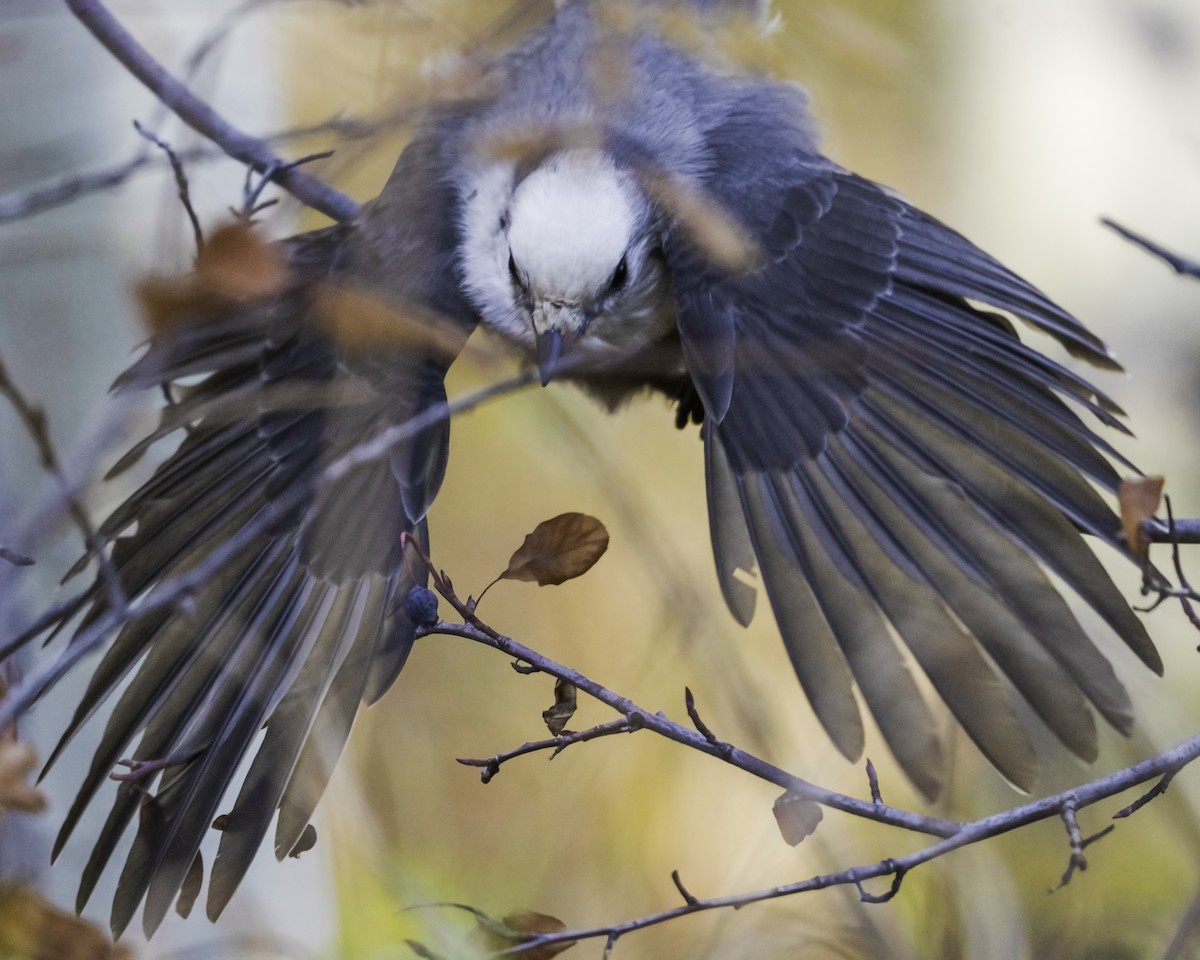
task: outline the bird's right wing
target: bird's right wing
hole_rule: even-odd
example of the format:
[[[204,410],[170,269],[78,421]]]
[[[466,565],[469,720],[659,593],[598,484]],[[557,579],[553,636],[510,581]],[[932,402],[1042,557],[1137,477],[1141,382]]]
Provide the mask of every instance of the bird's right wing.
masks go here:
[[[939,791],[943,767],[935,725],[913,674],[921,670],[980,749],[1011,782],[1029,789],[1037,771],[1032,745],[1009,698],[1014,687],[1070,750],[1091,759],[1098,748],[1088,700],[1115,726],[1127,731],[1132,720],[1127,693],[1041,568],[1049,567],[1098,612],[1151,668],[1162,668],[1146,632],[1080,535],[1082,530],[1121,549],[1118,521],[1091,484],[1115,488],[1114,450],[1063,398],[1116,427],[1115,406],[1082,378],[1023,343],[1001,309],[1052,335],[1072,353],[1106,367],[1115,366],[1098,340],[1043,295],[955,233],[877,185],[841,170],[810,150],[805,135],[778,118],[800,113],[756,116],[751,103],[715,143],[711,192],[752,234],[762,258],[753,270],[726,276],[704,265],[683,242],[668,251],[679,305],[679,327],[693,380],[704,403],[710,513],[717,564],[730,609],[745,623],[753,610],[753,592],[734,571],[758,569],[803,689],[835,743],[851,759],[862,753],[863,733],[856,693],[862,697],[899,762],[926,795]],[[764,132],[752,151],[738,131],[750,125]]]

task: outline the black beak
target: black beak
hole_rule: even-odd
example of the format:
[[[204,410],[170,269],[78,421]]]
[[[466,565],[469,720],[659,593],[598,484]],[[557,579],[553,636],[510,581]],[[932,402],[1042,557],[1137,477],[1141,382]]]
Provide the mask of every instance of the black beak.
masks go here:
[[[564,337],[560,330],[551,328],[543,333],[536,334],[536,359],[542,385],[546,386],[557,372],[564,349]]]

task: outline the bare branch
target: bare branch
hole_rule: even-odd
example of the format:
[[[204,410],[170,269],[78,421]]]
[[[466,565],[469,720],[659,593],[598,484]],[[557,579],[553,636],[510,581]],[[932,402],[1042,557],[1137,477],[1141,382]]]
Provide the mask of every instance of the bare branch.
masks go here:
[[[927,817],[882,805],[875,786],[870,804],[809,783],[735,747],[716,741],[649,710],[481,623],[470,607],[454,594],[447,577],[435,569],[432,579],[440,593],[468,622],[459,624],[442,621],[419,631],[418,635],[444,634],[462,637],[494,648],[540,672],[563,679],[617,711],[628,722],[723,761],[811,801],[870,820],[942,838],[935,843],[909,855],[764,890],[703,900],[681,890],[684,905],[619,924],[540,935],[494,956],[516,956],[545,946],[605,937],[607,951],[625,934],[690,914],[715,909],[731,908],[839,885],[854,885],[865,903],[883,903],[897,895],[906,872],[958,849],[1058,815],[1065,822],[1071,846],[1071,861],[1060,885],[1068,881],[1075,870],[1086,869],[1085,847],[1110,833],[1111,827],[1085,839],[1078,827],[1076,812],[1158,776],[1168,777],[1200,756],[1200,734],[1158,755],[1074,788],[970,822],[956,823]],[[884,876],[893,877],[890,889],[882,894],[869,894],[862,886],[863,881]],[[1118,815],[1129,815],[1166,786],[1161,786]]]
[[[1129,241],[1162,260],[1178,274],[1200,278],[1200,262],[1196,261],[1173,252],[1153,241],[1127,228],[1108,218],[1102,218],[1101,223]]]
[[[895,896],[905,875],[913,869],[963,847],[1063,813],[1070,799],[1072,811],[1091,805],[1148,779],[1167,769],[1176,769],[1200,757],[1200,735],[1152,758],[1059,794],[961,825],[957,833],[911,854],[771,888],[722,897],[692,899],[677,907],[621,923],[542,935],[494,956],[515,956],[544,947],[565,942],[604,938],[610,944],[628,933],[664,923],[680,917],[716,909],[737,909],[750,904],[837,886],[855,885],[865,903],[882,903]],[[886,876],[894,878],[890,890],[882,895],[867,894],[862,887],[863,881]],[[1103,831],[1094,837],[1079,841],[1080,850],[1109,831]]]
[[[152,57],[98,0],[66,0],[67,6],[107,50],[185,123],[223,148],[227,154],[262,173],[275,169],[275,182],[307,205],[338,221],[353,220],[361,209],[355,201],[300,169],[285,169],[287,163],[276,155],[266,143],[233,127],[206,103],[195,96]]]
[[[42,467],[54,478],[67,512],[81,532],[86,548],[98,565],[100,580],[108,591],[110,605],[123,609],[126,603],[125,593],[118,574],[108,559],[103,539],[93,525],[84,507],[76,497],[67,480],[49,432],[44,412],[29,401],[11,378],[4,364],[0,360],[0,394],[6,398],[17,414],[37,449]]]
[[[1157,543],[1200,544],[1200,519],[1183,519],[1174,521],[1174,529],[1166,522],[1155,519],[1144,522],[1142,528],[1149,541]]]
[[[866,773],[870,792],[873,802],[878,805],[882,805],[883,802],[877,772],[873,762],[868,758],[865,764]]]
[[[204,247],[203,232],[197,215],[191,202],[189,183],[181,159],[170,145],[136,121],[132,122],[139,135],[159,148],[166,154],[174,175],[178,196],[192,227],[197,253]]]
[[[941,837],[957,836],[962,826],[955,822],[921,815],[853,798],[806,781],[740,749],[720,742],[713,743],[696,731],[670,720],[665,714],[650,712],[624,697],[570,668],[556,662],[479,622],[460,624],[440,621],[433,626],[418,631],[418,635],[441,634],[461,637],[490,646],[533,666],[539,671],[568,681],[589,695],[614,709],[631,723],[706,754],[716,757],[765,781],[772,783],[805,799],[867,819],[923,834]],[[447,600],[459,608],[461,601],[443,593]]]
[[[521,746],[485,759],[457,758],[457,762],[463,765],[482,768],[481,779],[485,784],[491,781],[505,762],[523,756],[542,751],[552,751],[549,759],[553,759],[570,745],[614,735],[633,732],[637,728],[624,717],[578,732],[565,732],[556,737],[527,742]]]
[[[1113,819],[1121,819],[1129,817],[1155,798],[1164,794],[1179,768],[1167,770],[1156,785],[1132,803],[1113,815]]]
[[[155,155],[141,151],[125,162],[97,172],[71,175],[47,186],[0,195],[0,223],[20,220],[58,207],[89,194],[120,186],[139,172],[161,168],[166,161]],[[285,130],[262,137],[263,143],[280,144],[306,139],[323,134],[333,134],[344,140],[361,139],[375,135],[388,124],[402,122],[402,117],[371,121],[336,118],[316,124]],[[213,160],[227,155],[224,150],[206,144],[177,152],[177,157],[184,164]]]
[[[1058,884],[1051,889],[1051,893],[1066,886],[1072,878],[1076,870],[1081,872],[1086,871],[1088,864],[1084,851],[1084,843],[1077,819],[1077,800],[1073,793],[1069,793],[1064,799],[1060,811],[1060,815],[1065,826],[1071,851],[1068,864]]]
[[[688,890],[682,882],[678,870],[673,870],[671,874],[672,881],[686,904],[693,905],[698,902],[697,898]]]
[[[685,687],[685,706],[690,719],[698,732],[713,746],[724,752],[732,751],[732,746],[718,739],[701,718],[695,704],[693,693],[690,689]]]

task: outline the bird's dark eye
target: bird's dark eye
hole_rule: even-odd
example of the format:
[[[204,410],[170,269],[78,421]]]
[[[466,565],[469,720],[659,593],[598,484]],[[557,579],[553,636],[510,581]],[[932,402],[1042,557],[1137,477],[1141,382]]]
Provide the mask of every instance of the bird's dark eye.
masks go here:
[[[628,278],[628,272],[627,259],[623,256],[615,269],[609,284],[609,288],[610,292],[616,292],[623,288]]]
[[[511,279],[515,286],[523,288],[524,285],[521,278],[513,255],[510,250],[510,255],[508,259],[508,269]]]

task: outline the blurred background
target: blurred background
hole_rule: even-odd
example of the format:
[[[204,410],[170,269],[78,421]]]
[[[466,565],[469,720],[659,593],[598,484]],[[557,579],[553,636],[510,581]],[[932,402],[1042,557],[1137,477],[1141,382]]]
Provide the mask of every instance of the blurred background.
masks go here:
[[[827,153],[843,165],[892,186],[1041,287],[1109,342],[1129,373],[1096,378],[1127,407],[1137,438],[1122,448],[1147,471],[1164,473],[1179,516],[1200,516],[1200,283],[1180,278],[1097,223],[1104,214],[1183,252],[1200,257],[1200,4],[1173,0],[777,0],[778,30],[755,65],[809,87]],[[778,790],[651,735],[608,739],[510,763],[488,786],[454,757],[483,757],[545,735],[540,713],[553,701],[549,679],[517,676],[496,653],[448,637],[422,640],[392,693],[363,716],[318,816],[316,849],[280,865],[267,852],[218,925],[170,917],[152,944],[129,943],[144,958],[270,956],[380,960],[412,956],[406,938],[452,956],[472,929],[465,913],[410,907],[447,900],[497,914],[531,908],[585,928],[677,905],[672,869],[698,897],[754,890],[913,851],[922,839],[831,812],[815,835],[795,849],[782,843],[770,808]],[[738,629],[721,604],[708,544],[700,444],[694,430],[675,432],[667,405],[653,399],[610,417],[566,387],[515,395],[455,422],[450,472],[431,517],[434,559],[464,592],[483,589],[536,522],[568,510],[588,511],[609,525],[613,546],[591,574],[557,588],[500,583],[479,610],[488,623],[655,710],[682,720],[685,684],[716,734],[831,789],[867,796],[864,771],[842,760],[819,730],[794,678],[764,602],[750,631]],[[153,400],[116,418],[105,392],[144,336],[130,293],[137,277],[186,270],[194,248],[169,172],[157,159],[114,185],[35,212],[32,195],[65,179],[117,168],[145,148],[129,123],[136,117],[181,151],[200,146],[59,5],[42,0],[0,0],[0,355],[19,384],[48,411],[51,432],[74,476],[86,476],[154,422]],[[1057,819],[956,853],[912,873],[889,905],[862,906],[851,887],[690,918],[627,937],[613,954],[625,958],[966,957],[1200,957],[1200,781],[1187,769],[1166,794],[1088,851],[1092,868],[1052,895],[1070,853]],[[313,171],[365,201],[380,188],[406,136],[400,118],[443,87],[456,55],[495,41],[510,5],[500,0],[113,0],[110,7],[154,54],[237,126],[260,135],[333,121],[367,121],[371,136],[331,129],[278,147],[288,156],[336,147]],[[1163,606],[1149,621],[1168,668],[1164,681],[1153,677],[1097,623],[1087,620],[1132,692],[1139,726],[1130,740],[1105,730],[1100,760],[1087,769],[1044,736],[1042,792],[1050,793],[1153,754],[1200,729],[1198,636],[1174,606]],[[54,599],[57,580],[79,552],[77,533],[35,523],[47,482],[12,412],[0,405],[0,539],[39,562],[19,571],[0,563],[0,626],[7,637]],[[0,869],[69,906],[87,846],[78,841],[49,869],[48,844],[87,759],[86,735],[44,783],[52,811],[38,817],[9,814],[0,824]],[[956,764],[946,795],[933,807],[916,798],[876,737],[867,740],[887,802],[943,817],[976,818],[1021,800],[947,724]],[[206,157],[188,165],[193,202],[210,228],[240,201],[244,172],[228,160]],[[47,749],[73,703],[65,684],[22,730]],[[486,350],[452,371],[451,396],[505,375]],[[262,218],[271,237],[323,222],[285,197]],[[1101,830],[1134,793],[1082,812],[1084,834]],[[88,506],[104,514],[129,488],[94,483]],[[605,708],[582,702],[573,729],[610,719]],[[1136,598],[1137,572],[1114,563],[1117,580]],[[86,915],[103,924],[108,904],[102,888]],[[601,943],[586,943],[566,956],[599,956]]]

